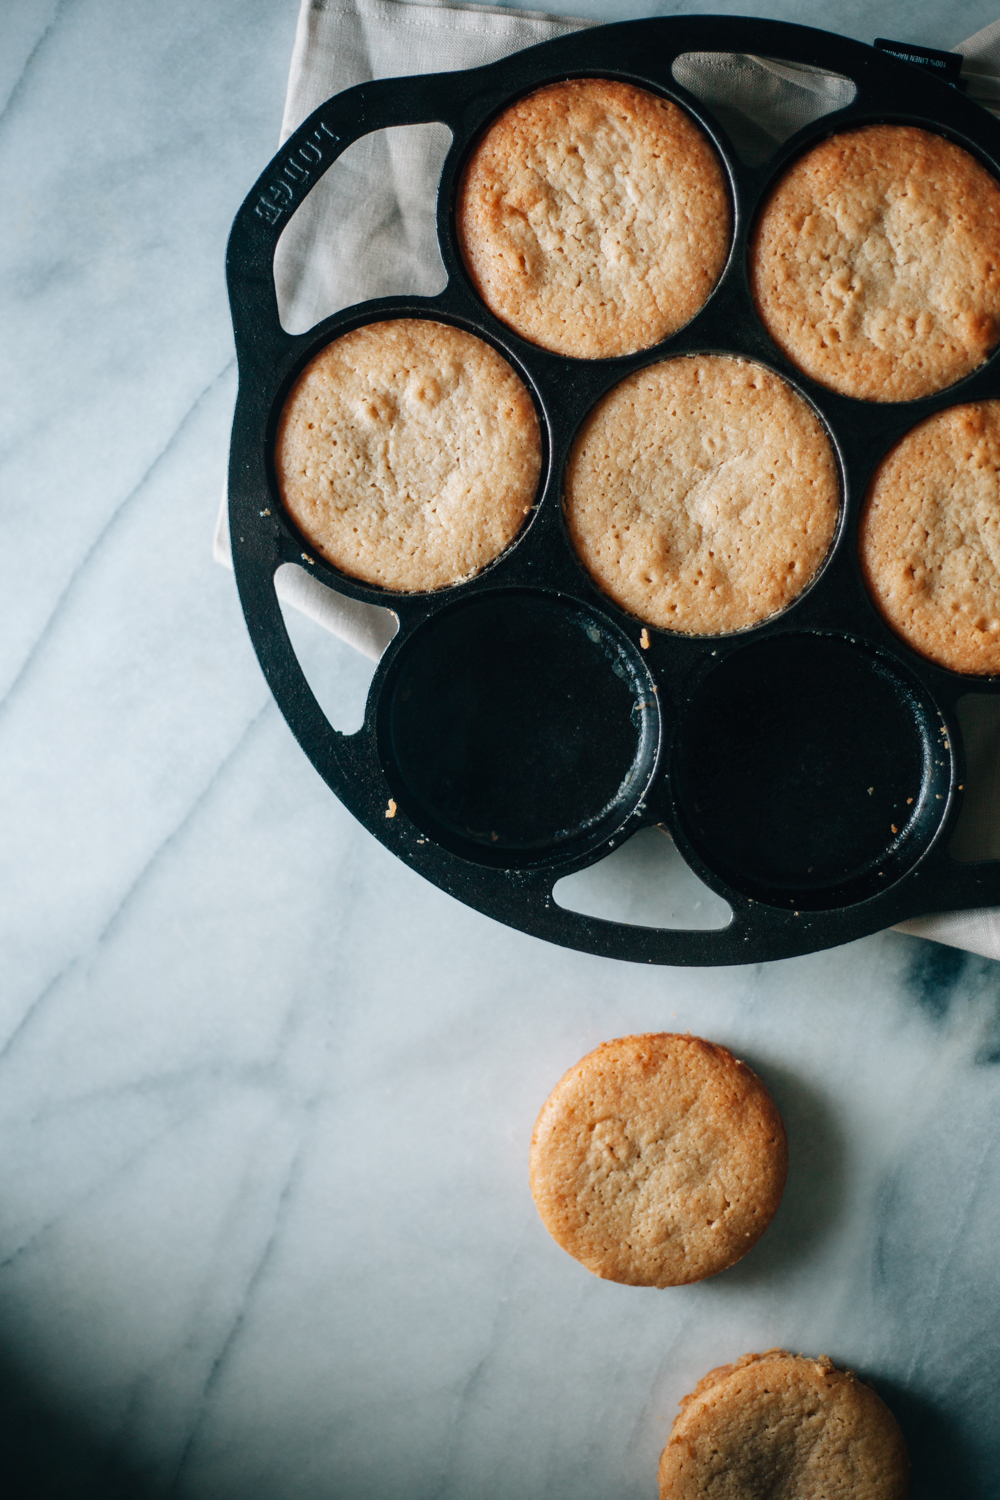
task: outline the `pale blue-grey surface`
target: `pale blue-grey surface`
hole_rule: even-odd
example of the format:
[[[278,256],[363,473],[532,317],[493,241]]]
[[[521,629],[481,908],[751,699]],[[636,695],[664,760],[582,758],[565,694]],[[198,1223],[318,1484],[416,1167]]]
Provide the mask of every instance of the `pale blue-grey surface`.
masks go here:
[[[0,630],[0,966],[0,1446],[7,1494],[68,1496],[555,1500],[653,1496],[655,1463],[680,1397],[711,1365],[774,1343],[834,1356],[878,1382],[908,1431],[918,1499],[994,1500],[1000,1490],[1000,967],[891,933],[799,961],[726,971],[648,971],[554,949],[493,924],[420,881],[352,822],[307,764],[268,697],[243,627],[231,577],[211,563],[208,540],[224,470],[235,375],[221,264],[229,221],[277,141],[296,0],[7,0],[0,16],[0,171],[3,183]],[[742,1265],[706,1285],[666,1292],[625,1289],[590,1278],[544,1235],[528,1194],[525,1157],[534,1115],[559,1074],[597,1041],[629,1030],[690,1029],[732,1046],[759,1068],[784,1112],[793,1146],[789,1191],[774,1228]],[[759,11],[870,38],[876,32],[949,47],[1000,15],[999,0],[881,6],[772,0]],[[363,692],[367,663],[328,639],[303,642],[350,704]],[[645,3],[568,0],[565,11],[613,20],[649,13]],[[758,10],[718,1],[655,12]]]

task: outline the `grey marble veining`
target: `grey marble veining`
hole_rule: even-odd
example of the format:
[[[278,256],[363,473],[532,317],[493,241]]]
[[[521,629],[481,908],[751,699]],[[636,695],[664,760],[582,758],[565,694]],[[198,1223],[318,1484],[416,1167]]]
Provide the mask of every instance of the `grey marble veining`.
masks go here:
[[[0,16],[2,399],[0,410],[0,798],[0,1432],[12,1494],[76,1496],[549,1500],[653,1496],[655,1463],[680,1397],[711,1365],[773,1343],[830,1355],[875,1379],[903,1421],[912,1447],[916,1499],[994,1500],[999,1492],[1000,966],[892,933],[781,965],[714,971],[646,970],[558,950],[493,924],[425,884],[373,842],[324,789],[272,706],[245,634],[232,582],[208,551],[236,382],[221,266],[229,220],[277,140],[296,0],[179,0],[167,6],[107,0],[8,0]],[[744,1263],[702,1286],[650,1293],[597,1282],[559,1251],[542,1230],[527,1190],[527,1145],[537,1108],[562,1071],[599,1040],[632,1030],[692,1029],[733,1047],[763,1073],[787,1120],[793,1150],[789,1190],[774,1226]],[[992,4],[829,4],[775,3],[760,10],[869,38],[874,30],[948,47],[997,17]],[[320,653],[330,692],[356,701],[370,667],[338,642],[302,643]],[[625,19],[648,6],[571,1],[566,12]],[[715,3],[682,8],[740,14],[756,7]]]

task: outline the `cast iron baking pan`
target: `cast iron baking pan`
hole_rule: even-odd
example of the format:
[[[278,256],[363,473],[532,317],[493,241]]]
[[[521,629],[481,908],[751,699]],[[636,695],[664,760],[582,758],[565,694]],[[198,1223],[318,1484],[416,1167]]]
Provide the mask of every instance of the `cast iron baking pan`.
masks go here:
[[[545,43],[478,70],[366,83],[328,100],[285,144],[250,191],[234,222],[226,262],[240,376],[228,474],[234,566],[250,635],[273,695],[303,749],[336,795],[384,846],[458,899],[513,927],[582,951],[645,963],[714,965],[782,958],[845,942],[922,913],[1000,904],[1000,862],[959,863],[947,853],[965,782],[956,702],[968,692],[996,692],[997,680],[958,676],[916,655],[883,624],[862,584],[855,545],[859,508],[875,464],[898,438],[936,410],[1000,394],[1000,354],[943,393],[903,404],[875,404],[835,395],[797,372],[773,345],[755,313],[747,277],[748,231],[772,181],[795,156],[838,130],[874,122],[915,124],[955,140],[1000,179],[1000,124],[955,88],[886,53],[816,29],[759,20],[703,17],[625,22]],[[724,637],[691,637],[644,627],[605,598],[581,567],[568,538],[561,506],[563,468],[576,431],[595,401],[634,370],[677,353],[737,353],[775,370],[809,401],[826,426],[841,467],[843,495],[837,538],[821,571],[790,608],[760,626]],[[458,253],[452,205],[469,147],[505,104],[543,84],[579,75],[624,79],[677,101],[709,134],[728,172],[735,216],[731,256],[712,296],[690,324],[656,347],[615,359],[570,360],[527,343],[493,317],[476,296]],[[360,325],[397,317],[434,319],[470,331],[502,352],[533,395],[543,430],[546,456],[534,512],[511,547],[474,579],[431,594],[391,594],[341,574],[310,549],[281,507],[271,452],[281,405],[300,370],[329,341]],[[381,298],[343,310],[300,336],[281,329],[273,276],[275,246],[290,217],[336,158],[360,136],[388,127],[437,121],[454,133],[438,193],[438,231],[448,284],[438,297]],[[717,118],[674,80],[671,65],[680,54],[726,50],[806,63],[854,80],[854,102],[798,132],[759,167],[745,165]],[[392,608],[400,628],[376,669],[361,730],[345,736],[326,720],[295,658],[274,589],[277,568],[304,560],[315,577],[349,597]],[[553,900],[554,882],[603,858],[642,827],[662,825],[697,875],[731,905],[732,922],[716,931],[649,928],[573,913]]]

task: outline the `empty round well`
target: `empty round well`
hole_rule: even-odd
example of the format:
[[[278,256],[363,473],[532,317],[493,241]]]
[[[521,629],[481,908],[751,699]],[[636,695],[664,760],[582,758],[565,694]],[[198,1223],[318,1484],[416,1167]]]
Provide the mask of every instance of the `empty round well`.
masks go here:
[[[696,692],[679,726],[672,782],[683,829],[704,861],[744,894],[779,906],[811,910],[835,909],[876,895],[913,865],[933,839],[949,805],[951,754],[945,724],[917,687],[881,655],[853,643],[831,636],[805,634],[780,637],[739,650],[711,672]]]
[[[579,607],[547,595],[503,591],[457,606],[430,622],[404,646],[383,697],[381,736],[383,761],[401,806],[435,839],[471,859],[489,864],[530,864],[555,855],[573,856],[609,838],[641,800],[655,765],[659,741],[659,712],[652,682],[636,650],[607,623]]]

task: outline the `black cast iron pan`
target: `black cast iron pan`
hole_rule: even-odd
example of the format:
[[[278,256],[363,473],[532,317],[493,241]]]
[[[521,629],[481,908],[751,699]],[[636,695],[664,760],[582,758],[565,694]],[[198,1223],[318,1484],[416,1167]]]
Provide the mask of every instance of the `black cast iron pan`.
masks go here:
[[[1000,394],[1000,353],[948,391],[906,404],[872,404],[835,395],[793,370],[769,339],[752,306],[746,263],[748,232],[769,185],[795,155],[836,131],[874,121],[914,124],[952,138],[1000,178],[1000,124],[956,89],[878,50],[815,29],[767,21],[706,17],[637,21],[580,32],[476,70],[366,83],[328,100],[284,145],[245,199],[233,226],[226,262],[240,374],[228,476],[234,566],[249,631],[272,692],[303,749],[337,796],[384,845],[445,891],[502,922],[565,946],[637,962],[708,965],[777,959],[841,943],[923,913],[1000,904],[1000,862],[960,863],[947,853],[965,778],[956,704],[968,691],[996,692],[997,681],[960,677],[917,656],[882,624],[861,581],[855,548],[859,507],[874,466],[892,443],[935,410]],[[597,399],[632,371],[676,353],[742,354],[777,371],[812,404],[827,428],[841,467],[844,499],[836,542],[814,583],[780,617],[729,637],[690,637],[644,628],[596,589],[570,547],[561,510],[562,469],[579,424]],[[513,98],[551,81],[590,75],[627,79],[679,102],[711,137],[728,171],[735,215],[731,256],[715,291],[691,324],[655,348],[612,360],[569,360],[525,342],[490,315],[473,291],[457,251],[452,199],[467,152],[485,126]],[[430,595],[391,594],[340,574],[312,552],[282,510],[270,457],[277,419],[293,379],[326,342],[360,325],[398,316],[450,322],[494,344],[524,380],[538,409],[547,451],[534,513],[510,548],[473,580]],[[336,158],[358,137],[387,127],[437,121],[454,133],[438,192],[438,232],[449,283],[436,298],[383,298],[346,309],[297,337],[281,329],[272,270],[276,244],[290,217]],[[812,65],[854,80],[855,101],[798,132],[759,168],[744,165],[716,117],[674,81],[671,64],[683,52],[745,52]],[[316,578],[352,598],[391,607],[400,625],[373,678],[363,728],[345,736],[325,719],[294,656],[274,590],[275,570],[305,557]],[[599,919],[561,908],[551,895],[556,880],[597,861],[649,824],[665,826],[693,870],[732,906],[732,922],[716,931],[647,928]]]

